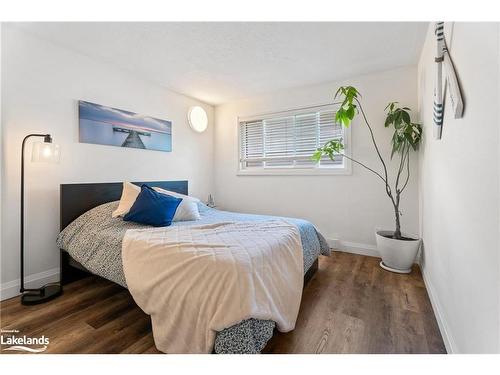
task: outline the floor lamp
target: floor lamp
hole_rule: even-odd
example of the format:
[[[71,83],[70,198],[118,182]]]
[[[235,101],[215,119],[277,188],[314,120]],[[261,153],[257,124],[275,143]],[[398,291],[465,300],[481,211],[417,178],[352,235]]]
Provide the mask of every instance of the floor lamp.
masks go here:
[[[43,142],[33,142],[32,162],[43,162],[58,163],[60,154],[59,146],[52,142],[52,137],[48,134],[29,134],[22,140],[21,165],[21,208],[20,231],[20,283],[21,303],[24,305],[32,305],[45,302],[54,298],[62,294],[62,288],[60,283],[51,283],[37,289],[28,289],[24,288],[24,173],[25,145],[27,140],[32,137],[36,137],[43,138]]]

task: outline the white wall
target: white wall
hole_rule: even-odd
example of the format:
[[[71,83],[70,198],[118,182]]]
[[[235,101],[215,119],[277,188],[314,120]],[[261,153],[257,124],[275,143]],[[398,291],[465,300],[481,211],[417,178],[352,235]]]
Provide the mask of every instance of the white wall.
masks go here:
[[[434,58],[436,46],[433,31],[429,29],[419,65],[419,100],[420,116],[424,126],[424,137],[420,159],[421,234],[424,242],[423,269],[426,282],[448,351],[460,353],[499,352],[499,344],[499,178],[499,24],[446,23],[445,33],[457,73],[461,82],[465,103],[465,111],[463,119],[454,119],[449,108],[445,110],[442,140],[434,140],[432,136],[433,93],[435,70]]]
[[[3,298],[18,288],[19,266],[20,145],[23,137],[30,132],[50,133],[61,148],[61,162],[57,165],[26,163],[26,275],[36,274],[46,279],[58,271],[59,253],[55,243],[59,228],[59,184],[79,182],[106,182],[128,180],[189,180],[191,193],[203,199],[213,190],[213,108],[193,99],[180,95],[116,69],[16,30],[10,24],[2,32],[2,97],[3,131],[2,167],[4,175],[2,191],[2,246],[1,261]],[[169,153],[78,143],[78,126],[77,103],[80,99],[173,121],[173,152]],[[201,105],[208,111],[210,128],[203,134],[194,133],[189,127],[186,119],[188,108],[193,105]]]
[[[339,239],[343,242],[340,247],[349,250],[374,252],[374,232],[376,227],[393,228],[394,222],[392,205],[386,195],[384,185],[371,173],[353,163],[353,175],[305,176],[237,176],[238,155],[237,116],[247,116],[332,102],[334,94],[339,85],[352,84],[360,90],[366,112],[373,125],[376,136],[386,156],[390,155],[389,143],[391,132],[383,126],[385,105],[390,101],[397,101],[416,110],[416,67],[405,67],[390,71],[358,77],[350,80],[281,91],[255,98],[228,103],[215,107],[215,199],[223,209],[306,218],[314,223],[328,239]],[[368,131],[358,117],[352,125],[352,156],[380,171]],[[413,159],[413,174],[402,203],[402,219],[403,229],[410,233],[418,233],[418,206],[416,158]]]
[[[500,62],[497,67],[498,67],[498,99],[498,117],[500,122]],[[498,24],[498,47],[499,55],[500,53],[500,24]],[[499,317],[498,332],[499,348],[500,350],[500,316]],[[500,146],[499,148],[499,161],[497,171],[500,180]],[[499,310],[498,314],[500,315],[500,287],[498,289]],[[500,256],[498,256],[498,260],[499,278],[500,280]],[[500,237],[500,220],[498,220],[499,228],[498,226],[499,232],[499,239]],[[499,188],[498,197],[500,197],[500,181],[498,185]],[[500,198],[498,204],[499,214],[500,212]],[[498,132],[499,138],[499,146],[500,144],[500,131]]]

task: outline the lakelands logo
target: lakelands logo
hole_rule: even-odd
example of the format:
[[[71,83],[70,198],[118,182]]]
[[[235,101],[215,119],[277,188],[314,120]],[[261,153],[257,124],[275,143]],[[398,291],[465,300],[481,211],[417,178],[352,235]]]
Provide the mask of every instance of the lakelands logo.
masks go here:
[[[44,352],[47,348],[49,344],[49,339],[43,335],[39,337],[30,337],[25,335],[21,336],[15,336],[20,332],[17,330],[1,330],[0,340],[0,344],[7,347],[2,349],[2,351],[24,351],[33,353],[37,353]]]

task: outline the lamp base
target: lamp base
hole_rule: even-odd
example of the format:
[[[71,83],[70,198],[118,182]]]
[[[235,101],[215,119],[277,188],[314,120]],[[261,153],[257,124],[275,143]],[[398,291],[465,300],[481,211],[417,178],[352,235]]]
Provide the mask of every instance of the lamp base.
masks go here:
[[[62,286],[58,283],[52,283],[44,286],[38,289],[29,289],[24,291],[21,297],[21,303],[24,305],[33,305],[43,303],[53,299],[61,295],[63,291],[62,290]]]

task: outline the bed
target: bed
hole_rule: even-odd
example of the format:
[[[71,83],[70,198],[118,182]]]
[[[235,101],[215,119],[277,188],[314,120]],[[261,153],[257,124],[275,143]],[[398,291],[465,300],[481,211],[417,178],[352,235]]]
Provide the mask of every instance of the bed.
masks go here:
[[[86,276],[90,273],[100,276],[127,288],[122,263],[122,241],[127,230],[148,228],[144,225],[124,221],[120,218],[112,218],[111,213],[118,205],[122,189],[122,183],[94,183],[90,184],[64,184],[60,186],[61,231],[57,241],[61,254],[62,283],[65,284]],[[217,332],[213,352],[218,353],[259,353],[273,334],[276,322],[251,318]],[[312,224],[304,220],[298,219],[286,218],[287,222],[292,224],[299,230],[303,251],[304,285],[317,271],[319,254],[329,255],[330,250],[325,240]],[[283,219],[277,217],[221,211],[199,203],[201,220],[193,221],[173,222],[173,226],[185,226],[226,222],[264,222],[275,219]],[[139,186],[144,183],[188,195],[188,181],[155,181],[153,182],[133,182]]]

